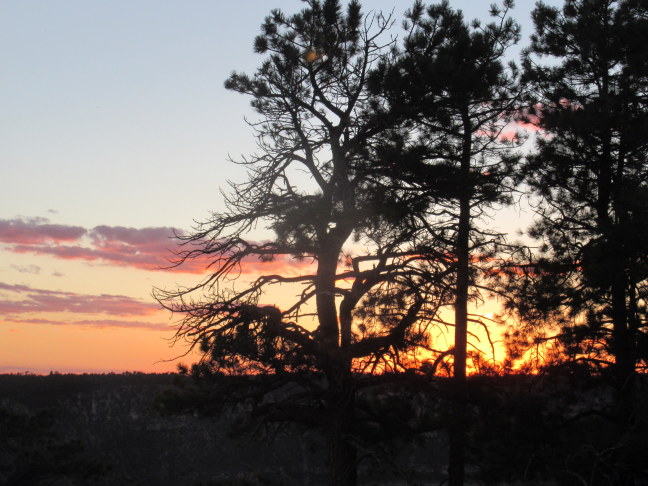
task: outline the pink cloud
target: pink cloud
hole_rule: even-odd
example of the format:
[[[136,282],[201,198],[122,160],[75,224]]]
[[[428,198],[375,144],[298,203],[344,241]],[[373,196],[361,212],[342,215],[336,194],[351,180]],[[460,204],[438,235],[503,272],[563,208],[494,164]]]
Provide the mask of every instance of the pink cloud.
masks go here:
[[[173,228],[165,227],[151,227],[139,229],[117,226],[112,226],[100,225],[91,230],[91,235],[95,241],[105,244],[115,243],[122,244],[137,245],[143,247],[150,247],[148,246],[158,247],[160,243],[167,241],[176,234],[182,234],[182,232]]]
[[[18,218],[11,220],[0,220],[0,242],[4,244],[4,249],[18,253],[28,253],[48,255],[67,260],[79,260],[125,266],[146,270],[169,269],[173,255],[172,250],[176,245],[173,236],[182,232],[171,227],[133,228],[101,225],[89,230],[83,227],[50,224],[46,218],[25,219]],[[195,265],[187,265],[176,270],[191,273],[201,273],[205,267],[199,268]]]
[[[0,243],[4,243],[4,249],[12,252],[48,255],[64,260],[75,260],[128,267],[151,271],[162,270],[198,274],[205,274],[211,261],[208,257],[189,259],[179,266],[174,266],[173,262],[176,256],[172,251],[178,249],[177,240],[173,237],[184,234],[181,230],[169,227],[129,228],[131,227],[101,225],[91,229],[74,226],[54,225],[44,218],[24,219],[17,218],[12,220],[0,220]],[[309,260],[298,261],[289,256],[280,255],[271,261],[262,261],[255,257],[246,258],[242,263],[241,272],[246,274],[259,273],[294,273],[310,265]]]
[[[160,310],[160,306],[156,303],[146,302],[128,296],[103,294],[99,295],[89,295],[70,292],[37,289],[24,285],[11,285],[0,282],[0,313],[5,315],[14,314],[49,312],[57,312],[95,314],[105,314],[121,316],[142,316],[154,314]],[[8,299],[6,293],[11,294],[14,298]]]
[[[77,226],[71,226],[54,224],[50,224],[47,219],[41,218],[24,219],[20,218],[10,220],[0,220],[0,241],[13,244],[40,244],[79,240],[86,234],[87,229]]]

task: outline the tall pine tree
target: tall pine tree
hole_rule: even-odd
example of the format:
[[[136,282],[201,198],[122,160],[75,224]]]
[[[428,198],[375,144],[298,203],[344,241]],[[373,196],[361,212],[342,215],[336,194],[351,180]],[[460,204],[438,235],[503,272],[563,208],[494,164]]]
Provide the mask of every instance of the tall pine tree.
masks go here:
[[[384,62],[374,82],[387,97],[391,115],[402,120],[402,137],[399,141],[408,155],[397,166],[398,174],[392,179],[428,202],[428,209],[417,215],[417,227],[430,247],[437,250],[430,255],[448,268],[453,273],[454,325],[453,375],[456,387],[456,412],[450,432],[449,476],[451,485],[462,485],[464,480],[466,422],[465,401],[469,323],[480,321],[469,313],[469,301],[479,296],[480,268],[494,256],[503,236],[478,224],[492,206],[508,203],[511,179],[510,172],[516,160],[511,151],[520,141],[510,130],[509,123],[519,107],[520,91],[516,66],[510,64],[507,70],[504,60],[508,49],[520,39],[520,26],[508,15],[514,1],[505,0],[502,7],[492,5],[491,14],[496,20],[486,25],[474,20],[470,25],[464,20],[462,12],[453,10],[447,1],[426,7],[420,0],[407,12],[406,34],[402,51],[395,54],[391,62]]]
[[[583,360],[597,367],[613,369],[616,384],[621,391],[626,390],[638,364],[646,358],[648,258],[648,120],[647,76],[648,48],[648,3],[634,0],[567,0],[561,10],[539,3],[533,13],[535,32],[524,63],[525,75],[531,86],[531,109],[539,130],[536,154],[529,158],[525,166],[526,181],[542,202],[538,212],[539,219],[530,234],[544,242],[544,253],[535,255],[534,269],[518,297],[520,315],[530,321],[549,318],[562,328],[559,335],[574,359]]]
[[[379,16],[365,18],[357,1],[350,1],[345,11],[337,0],[308,0],[304,10],[289,17],[277,9],[266,19],[254,49],[266,57],[254,75],[232,73],[225,87],[250,97],[260,119],[252,124],[260,151],[242,162],[250,169],[248,182],[233,185],[226,212],[216,214],[187,237],[179,255],[181,261],[206,257],[210,260],[209,277],[192,288],[158,294],[164,306],[183,316],[177,335],[202,349],[204,358],[194,369],[194,374],[227,373],[249,378],[241,391],[253,389],[254,400],[268,421],[296,420],[318,428],[326,437],[331,486],[354,486],[357,481],[358,446],[362,443],[361,422],[356,413],[358,381],[367,374],[383,371],[405,371],[410,365],[407,353],[426,341],[430,326],[438,320],[437,310],[447,297],[447,269],[427,260],[413,244],[412,220],[425,202],[411,194],[394,189],[374,166],[380,141],[392,130],[389,120],[373,110],[374,95],[367,90],[368,75],[386,49],[380,42],[390,22]],[[257,260],[261,273],[252,283],[240,278],[242,269]],[[296,265],[278,270],[271,264],[266,272],[262,263],[280,260],[291,256]],[[263,241],[254,240],[252,230],[264,228]],[[278,302],[267,296],[283,294]]]

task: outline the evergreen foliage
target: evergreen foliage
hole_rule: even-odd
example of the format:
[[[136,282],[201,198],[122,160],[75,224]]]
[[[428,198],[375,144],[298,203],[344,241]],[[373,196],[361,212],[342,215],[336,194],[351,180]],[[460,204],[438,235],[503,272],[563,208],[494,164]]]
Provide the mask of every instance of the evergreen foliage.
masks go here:
[[[538,129],[536,152],[528,158],[524,168],[524,181],[539,199],[538,220],[529,234],[542,242],[540,252],[526,258],[531,266],[517,268],[511,273],[518,291],[512,304],[523,321],[542,329],[553,328],[561,341],[563,351],[571,361],[583,361],[600,370],[613,369],[618,389],[626,388],[637,366],[645,366],[646,319],[647,250],[645,217],[648,212],[648,110],[646,94],[647,26],[648,7],[643,1],[568,0],[562,10],[539,3],[533,14],[536,31],[526,52],[524,66],[529,88],[530,119]]]

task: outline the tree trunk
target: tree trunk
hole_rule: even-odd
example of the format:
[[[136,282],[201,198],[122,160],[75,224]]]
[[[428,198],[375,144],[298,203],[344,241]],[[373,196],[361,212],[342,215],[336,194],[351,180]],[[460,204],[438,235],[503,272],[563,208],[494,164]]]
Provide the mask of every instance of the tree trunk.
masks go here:
[[[337,263],[339,252],[337,248],[333,246],[329,237],[322,245],[323,249],[319,251],[316,285],[317,292],[316,297],[316,303],[319,326],[319,330],[322,348],[326,350],[325,353],[329,354],[339,347],[339,335],[338,318],[335,300],[335,282]],[[328,244],[329,248],[325,248]]]
[[[355,391],[350,371],[342,370],[342,376],[334,376],[330,382],[331,388],[330,392],[329,409],[330,418],[327,433],[327,441],[329,461],[329,486],[357,486],[357,452],[353,440],[355,397]]]
[[[619,223],[626,223],[626,208],[621,204],[623,187],[623,171],[625,164],[625,152],[622,148],[615,159],[613,155],[612,144],[612,128],[616,123],[607,116],[613,111],[610,105],[610,86],[609,73],[606,66],[602,74],[600,101],[603,111],[606,115],[604,124],[605,130],[603,135],[598,178],[597,214],[599,227],[609,247],[608,251],[612,256],[614,266],[610,276],[609,285],[611,294],[612,340],[612,352],[615,358],[614,376],[619,392],[623,394],[630,381],[635,369],[635,362],[633,338],[629,324],[627,303],[628,281],[626,270],[624,239],[625,235],[621,234]]]
[[[464,486],[466,419],[466,395],[467,335],[468,311],[467,307],[469,283],[469,201],[462,200],[461,204],[457,251],[457,271],[455,313],[454,382],[454,393],[455,411],[453,415],[453,423],[450,431],[449,486]]]
[[[466,391],[467,339],[468,311],[470,240],[470,206],[472,195],[472,187],[470,181],[470,161],[472,145],[470,121],[467,112],[463,114],[464,135],[460,173],[461,181],[461,191],[459,199],[459,214],[456,247],[456,258],[457,272],[456,276],[455,319],[454,369],[453,371],[455,409],[453,416],[450,432],[449,449],[449,465],[448,470],[450,486],[463,486],[465,471],[466,411]]]
[[[612,319],[613,323],[612,338],[612,351],[615,357],[615,377],[616,385],[621,397],[625,396],[630,392],[632,377],[635,370],[635,364],[634,347],[633,342],[634,338],[629,327],[629,323],[626,296],[626,277],[622,268],[615,268],[615,273],[611,287],[612,299]]]
[[[321,251],[319,253],[316,285],[317,289],[316,301],[320,336],[320,365],[327,377],[328,383],[327,408],[328,418],[325,432],[328,452],[329,468],[329,486],[357,486],[357,452],[352,439],[353,435],[355,400],[355,391],[351,367],[351,361],[348,357],[347,349],[350,339],[350,329],[340,330],[340,320],[346,321],[346,326],[350,327],[350,315],[338,316],[335,298],[335,284],[337,263],[340,252],[342,238],[324,237]]]
[[[615,357],[613,381],[616,389],[616,403],[614,414],[619,435],[617,440],[619,444],[625,443],[629,434],[636,430],[637,404],[641,403],[636,398],[633,376],[635,372],[636,360],[636,335],[633,331],[633,315],[632,296],[627,294],[634,291],[629,288],[626,274],[617,266],[611,287],[613,328],[612,333],[612,351]],[[626,462],[628,453],[632,454],[627,445],[616,450],[613,457],[622,464]],[[632,482],[625,482],[622,484],[635,484]]]

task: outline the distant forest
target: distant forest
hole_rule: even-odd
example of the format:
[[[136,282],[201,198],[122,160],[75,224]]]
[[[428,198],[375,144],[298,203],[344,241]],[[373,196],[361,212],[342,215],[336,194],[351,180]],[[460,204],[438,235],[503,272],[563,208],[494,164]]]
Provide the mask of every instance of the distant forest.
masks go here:
[[[357,1],[307,0],[297,14],[271,10],[253,44],[262,61],[252,74],[233,72],[224,87],[248,97],[258,117],[248,120],[258,150],[235,162],[248,168],[248,178],[224,190],[227,206],[180,238],[175,264],[205,262],[207,277],[190,288],[154,291],[159,303],[179,317],[176,339],[203,352],[199,362],[182,369],[176,385],[161,390],[151,382],[149,402],[168,424],[185,416],[190,424],[219,423],[216,429],[195,425],[205,433],[163,436],[173,452],[147,472],[137,472],[138,485],[186,452],[220,436],[225,425],[285,442],[262,453],[252,438],[237,450],[239,460],[279,454],[265,469],[246,463],[241,472],[204,470],[221,452],[182,476],[192,484],[327,484],[331,486],[430,484],[648,485],[646,376],[648,347],[648,3],[644,0],[566,0],[560,8],[538,2],[532,14],[534,30],[518,61],[511,60],[510,50],[522,39],[512,0],[490,6],[491,21],[470,20],[448,2],[427,5],[417,0],[402,17],[368,10]],[[523,201],[534,214],[534,222],[519,243],[492,228],[493,214]],[[14,440],[31,448],[24,434],[41,415],[6,405],[5,430],[22,421]],[[66,455],[84,461],[74,468],[99,478],[110,470],[105,457]],[[503,327],[506,358],[496,362],[487,348]],[[2,474],[19,474],[15,453],[3,450]],[[494,316],[478,315],[475,305],[497,300],[502,310]],[[107,407],[102,413],[111,431],[122,430]],[[142,448],[161,446],[142,433]],[[107,395],[92,404],[91,411],[113,399]],[[129,459],[114,457],[113,471]],[[67,441],[53,439],[55,447],[71,447]],[[251,281],[245,268],[260,269]]]
[[[294,421],[268,422],[262,414],[253,413],[252,401],[229,407],[221,394],[241,386],[240,377],[214,376],[209,382],[175,374],[52,375],[46,376],[23,374],[0,376],[0,486],[320,486],[329,483],[329,464],[325,434],[316,427]],[[492,485],[599,485],[646,484],[647,465],[645,460],[648,399],[646,376],[640,376],[636,405],[637,412],[632,429],[623,431],[615,418],[615,389],[602,377],[556,370],[542,375],[469,376],[468,418],[470,425],[466,449],[467,484]],[[455,401],[451,378],[404,375],[397,377],[380,375],[365,378],[356,398],[357,416],[356,432],[364,443],[358,466],[358,484],[379,486],[432,485],[447,484],[448,431]],[[257,385],[273,386],[274,377],[257,376]],[[288,389],[274,394],[275,403],[291,395]]]

